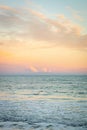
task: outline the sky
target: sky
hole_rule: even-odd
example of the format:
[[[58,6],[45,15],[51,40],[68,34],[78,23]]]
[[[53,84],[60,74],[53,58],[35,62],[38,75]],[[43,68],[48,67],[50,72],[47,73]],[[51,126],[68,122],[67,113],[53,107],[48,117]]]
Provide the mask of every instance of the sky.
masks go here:
[[[87,0],[32,0],[0,0],[0,74],[20,74],[43,73],[86,73],[87,75]]]

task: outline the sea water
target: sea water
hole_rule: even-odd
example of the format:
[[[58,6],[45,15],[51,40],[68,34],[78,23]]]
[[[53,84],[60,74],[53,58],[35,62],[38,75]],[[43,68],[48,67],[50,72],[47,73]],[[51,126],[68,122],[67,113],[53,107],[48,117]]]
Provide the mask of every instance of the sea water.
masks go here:
[[[87,75],[38,75],[20,76],[16,75],[14,76],[10,75],[12,76],[0,76],[0,130],[87,130]]]

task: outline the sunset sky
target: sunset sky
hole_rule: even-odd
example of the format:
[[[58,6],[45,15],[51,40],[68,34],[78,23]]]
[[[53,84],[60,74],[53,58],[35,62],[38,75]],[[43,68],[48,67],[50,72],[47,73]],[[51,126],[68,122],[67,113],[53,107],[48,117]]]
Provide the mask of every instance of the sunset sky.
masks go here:
[[[87,0],[0,0],[0,74],[29,74],[33,72],[34,73],[44,73],[48,72],[53,73],[87,73]]]

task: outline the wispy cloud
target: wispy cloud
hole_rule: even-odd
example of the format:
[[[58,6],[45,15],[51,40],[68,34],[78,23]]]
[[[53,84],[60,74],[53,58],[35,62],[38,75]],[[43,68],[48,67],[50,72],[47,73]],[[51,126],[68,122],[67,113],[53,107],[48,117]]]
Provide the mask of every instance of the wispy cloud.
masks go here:
[[[30,44],[31,39],[32,40],[36,41],[36,45],[38,42],[42,42],[41,43],[43,48],[43,44],[42,43],[47,44],[48,44],[47,47],[54,46],[64,46],[78,48],[76,49],[83,48],[87,48],[87,35],[83,35],[82,32],[81,28],[80,26],[75,24],[62,14],[62,15],[60,14],[56,15],[55,19],[50,18],[48,17],[44,14],[35,10],[24,8],[22,8],[18,9],[7,6],[1,5],[0,8],[0,25],[1,29],[0,34],[0,41],[1,45],[5,44],[5,40],[7,44],[8,43],[19,43]]]
[[[67,7],[66,7],[72,14],[72,15],[76,20],[83,21],[84,20],[80,13],[80,11],[78,11],[69,6]]]

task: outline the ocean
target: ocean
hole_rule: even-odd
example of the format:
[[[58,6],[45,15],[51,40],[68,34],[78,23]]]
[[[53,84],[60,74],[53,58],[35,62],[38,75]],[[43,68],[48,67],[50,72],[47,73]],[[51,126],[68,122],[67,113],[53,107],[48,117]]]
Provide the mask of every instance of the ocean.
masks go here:
[[[87,75],[26,75],[28,76],[21,75],[8,75],[10,76],[3,75],[5,76],[0,76],[0,130],[87,130]]]

